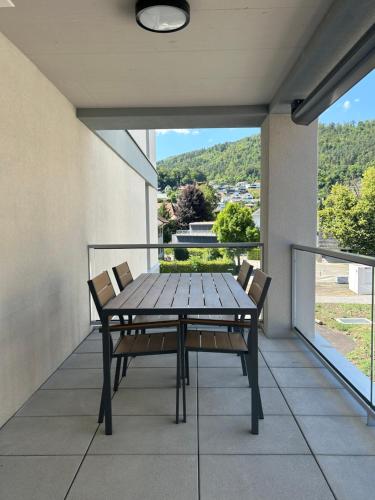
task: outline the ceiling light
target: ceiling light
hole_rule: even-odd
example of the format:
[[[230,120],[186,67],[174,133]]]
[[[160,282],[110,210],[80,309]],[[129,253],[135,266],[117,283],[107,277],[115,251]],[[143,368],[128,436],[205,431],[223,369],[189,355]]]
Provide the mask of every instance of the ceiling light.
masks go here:
[[[136,19],[138,24],[143,28],[149,31],[163,33],[167,33],[177,31],[182,29],[189,24],[190,18],[190,7],[187,1],[183,0],[138,0],[136,4]]]

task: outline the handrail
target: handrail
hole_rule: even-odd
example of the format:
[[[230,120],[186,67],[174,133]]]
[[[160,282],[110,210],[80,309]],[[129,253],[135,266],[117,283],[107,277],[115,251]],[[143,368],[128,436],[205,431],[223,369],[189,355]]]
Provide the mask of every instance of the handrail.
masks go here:
[[[361,255],[359,254],[354,254],[347,252],[336,251],[322,248],[318,247],[313,247],[295,244],[291,245],[292,250],[297,250],[331,257],[355,263],[357,263],[373,267],[375,267],[375,257]]]
[[[125,244],[91,244],[87,245],[87,249],[107,249],[111,250],[122,249],[152,249],[183,248],[254,248],[263,248],[264,244],[262,242],[258,242],[220,243],[195,243],[191,242],[189,243],[185,243],[163,244],[159,243],[151,244],[153,243]]]

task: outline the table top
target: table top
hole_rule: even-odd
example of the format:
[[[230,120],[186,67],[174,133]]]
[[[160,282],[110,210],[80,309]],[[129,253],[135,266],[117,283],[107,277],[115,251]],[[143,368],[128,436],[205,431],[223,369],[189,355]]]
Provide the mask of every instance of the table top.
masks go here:
[[[158,274],[144,273],[139,276],[114,298],[109,301],[103,309],[104,315],[129,314],[133,315],[140,314],[171,314],[175,315],[194,314],[250,314],[257,311],[257,307],[230,273],[166,273]]]

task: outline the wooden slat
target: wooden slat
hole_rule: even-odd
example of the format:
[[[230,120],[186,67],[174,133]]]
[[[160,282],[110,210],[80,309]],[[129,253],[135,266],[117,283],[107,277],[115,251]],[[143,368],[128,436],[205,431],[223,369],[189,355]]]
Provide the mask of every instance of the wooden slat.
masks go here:
[[[143,308],[148,309],[153,308],[158,300],[168,280],[169,276],[165,274],[160,274],[157,279],[144,297],[139,304],[138,308]]]
[[[135,335],[135,341],[132,346],[131,348],[131,352],[144,352],[148,350],[148,346],[150,339],[150,335],[146,334]]]
[[[208,332],[202,331],[201,334],[201,346],[202,348],[211,349],[216,349],[215,340],[214,332]]]
[[[212,275],[222,306],[226,308],[235,308],[239,306],[233,295],[231,290],[228,286],[227,282],[224,279],[221,273],[213,273]]]
[[[182,273],[180,277],[172,304],[172,308],[187,308],[189,304],[190,282],[190,276],[187,272],[186,274]]]
[[[202,282],[204,297],[205,304],[206,308],[216,308],[220,310],[222,306],[218,296],[216,288],[211,274],[207,273],[202,273]]]
[[[234,280],[233,276],[228,273],[223,273],[223,277],[237,302],[239,307],[244,308],[252,309],[255,305],[242,288],[239,283]]]
[[[200,348],[200,335],[198,331],[188,331],[186,337],[185,341],[185,345],[186,347],[195,348]]]
[[[133,277],[130,270],[129,266],[127,262],[123,262],[114,268],[114,272],[116,271],[119,280],[121,285],[121,289],[124,289],[127,285],[133,281]]]
[[[237,280],[241,287],[245,290],[247,286],[253,266],[246,260],[244,260],[241,265],[237,278]]]
[[[165,333],[164,335],[164,339],[163,350],[166,351],[170,351],[177,350],[177,334],[175,333]]]
[[[228,336],[230,340],[233,350],[243,351],[247,351],[247,347],[245,342],[241,334],[239,333],[229,333]]]
[[[232,346],[229,339],[229,334],[226,332],[215,332],[215,336],[217,349],[222,349],[229,350],[233,347]]]
[[[164,335],[159,333],[155,333],[149,335],[150,338],[148,348],[150,352],[156,352],[162,348],[163,343],[164,339]]]
[[[193,308],[204,307],[204,301],[203,288],[202,279],[201,275],[197,273],[190,274],[190,286],[189,307]]]
[[[121,306],[125,310],[138,308],[140,303],[158,278],[159,274],[148,274],[147,278],[127,299]]]
[[[149,275],[145,273],[139,276],[121,292],[108,304],[106,308],[117,309],[121,310],[122,304],[139,288]]]
[[[160,309],[166,309],[171,308],[176,291],[180,277],[180,274],[167,274],[168,278],[166,285],[164,288],[155,305],[155,308]]]
[[[123,354],[130,353],[131,351],[132,346],[135,340],[135,336],[129,335],[127,335],[122,338],[115,351],[116,354]]]

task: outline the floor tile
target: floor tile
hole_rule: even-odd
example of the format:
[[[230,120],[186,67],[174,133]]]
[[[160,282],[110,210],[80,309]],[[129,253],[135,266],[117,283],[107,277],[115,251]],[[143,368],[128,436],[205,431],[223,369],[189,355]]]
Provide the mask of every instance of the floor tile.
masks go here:
[[[271,367],[321,367],[323,366],[319,360],[312,353],[308,352],[299,352],[287,351],[283,352],[263,351],[263,355],[267,364]]]
[[[102,341],[100,340],[92,341],[84,340],[78,347],[74,352],[77,354],[88,353],[102,353]]]
[[[251,415],[251,390],[248,388],[199,388],[199,415]],[[261,394],[263,410],[266,415],[272,414],[281,415],[286,415],[290,414],[288,407],[279,389],[275,388],[261,388]]]
[[[80,455],[84,454],[97,428],[96,417],[16,417],[12,419],[4,426],[0,432],[0,455]]]
[[[309,349],[304,342],[295,338],[291,339],[276,339],[270,338],[263,336],[259,336],[259,347],[262,352],[277,352],[300,351],[306,351]]]
[[[242,374],[242,370],[239,366],[238,368],[199,368],[198,371],[199,387],[249,387],[248,378]],[[276,387],[276,383],[270,371],[267,367],[259,367],[259,387]]]
[[[197,472],[198,460],[196,456],[149,456],[90,456],[86,457],[69,494],[68,500],[180,500],[198,500],[198,476]]]
[[[165,388],[171,388],[176,386],[176,368],[129,368],[126,378],[122,378],[121,387],[128,388],[152,388],[156,387]],[[196,386],[196,369],[190,369],[190,384],[192,388]]]
[[[22,499],[33,500],[51,500],[64,499],[65,496],[77,470],[82,458],[78,456],[64,457],[57,457],[53,456],[45,457],[37,457],[33,456],[21,457],[9,457],[0,457],[0,496],[1,500],[18,500]]]
[[[156,367],[154,368],[172,367],[176,367],[176,354],[166,354],[162,355],[142,356],[134,358],[131,362],[131,367],[138,368],[149,368]],[[197,357],[196,353],[190,353],[189,360],[189,366],[192,368],[197,366]]]
[[[375,489],[375,477],[374,473],[375,467],[375,456],[324,456],[318,455],[317,459],[322,469],[336,496],[340,500],[360,500],[373,498]]]
[[[339,455],[375,455],[375,427],[370,427],[366,425],[366,419],[359,417],[319,416],[299,416],[297,419],[314,453],[318,454]]]
[[[366,413],[362,406],[344,389],[297,388],[283,388],[283,392],[292,411],[296,415],[330,415],[353,416],[365,416]]]
[[[272,368],[271,370],[280,387],[304,387],[308,388],[310,387],[331,388],[335,387],[340,389],[342,386],[338,380],[325,368]]]
[[[102,341],[102,334],[99,330],[95,330],[87,336],[85,340]],[[112,332],[111,335],[114,341],[118,339],[120,335],[120,332]]]
[[[333,500],[333,496],[330,491],[324,478],[314,460],[311,456],[216,456],[201,456],[200,461],[200,478],[201,500],[226,500],[230,499],[241,500]]]
[[[210,353],[202,352],[198,354],[198,367],[241,367],[241,362],[240,358],[236,355],[223,353]],[[258,363],[260,367],[265,365],[264,359],[261,354],[259,354]]]
[[[187,423],[176,424],[173,416],[115,416],[113,419],[113,436],[105,436],[103,426],[101,426],[93,441],[88,454],[193,454],[197,453],[197,426],[196,417],[189,417]]]
[[[205,454],[308,454],[309,450],[297,425],[292,416],[269,416],[259,422],[259,435],[253,435],[250,433],[251,423],[250,417],[238,416],[201,416],[199,420],[199,431],[200,453]]]
[[[77,369],[98,368],[102,369],[103,364],[102,363],[102,353],[97,353],[75,354],[73,352],[61,366],[60,369]]]
[[[134,389],[120,388],[113,398],[112,408],[114,415],[175,415],[176,397],[176,392],[175,388],[166,389],[166,388],[161,389],[157,388],[149,389]],[[190,415],[197,415],[197,390],[193,388],[188,388],[186,396],[187,400],[187,413]]]
[[[19,411],[16,416],[58,416],[81,415],[97,415],[99,410],[101,391],[100,389],[66,389],[62,390],[38,390]]]
[[[103,371],[101,368],[95,369],[91,369],[60,369],[53,374],[42,387],[41,389],[86,389],[101,388],[103,381]],[[114,370],[112,370],[112,379],[113,381]]]

